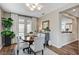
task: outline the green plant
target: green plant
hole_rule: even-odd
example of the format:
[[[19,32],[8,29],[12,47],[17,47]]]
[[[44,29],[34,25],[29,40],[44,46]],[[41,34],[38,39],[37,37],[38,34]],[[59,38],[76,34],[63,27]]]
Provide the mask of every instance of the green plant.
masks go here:
[[[11,26],[13,25],[13,20],[10,18],[4,18],[2,21],[2,23],[3,27],[8,29],[12,27]]]
[[[50,31],[49,27],[45,27],[47,28],[44,28],[44,31]]]
[[[1,33],[2,37],[4,37],[13,38],[15,35],[13,31],[11,31],[11,27],[13,24],[13,20],[10,18],[4,18],[2,21],[3,28],[4,28],[2,32]]]
[[[15,35],[13,31],[7,30],[5,30],[1,32],[2,37],[6,37],[13,38]]]

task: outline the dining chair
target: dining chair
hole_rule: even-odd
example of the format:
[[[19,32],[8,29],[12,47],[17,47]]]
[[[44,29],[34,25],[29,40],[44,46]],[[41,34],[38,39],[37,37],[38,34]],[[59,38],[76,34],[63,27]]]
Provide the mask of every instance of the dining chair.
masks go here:
[[[28,47],[28,43],[26,42],[20,42],[20,40],[24,40],[19,36],[17,38],[17,47],[16,45],[17,49],[17,54],[19,54],[19,51],[24,49],[24,48]]]
[[[37,54],[35,53],[42,52],[42,56],[44,53],[43,49],[44,51],[44,46],[45,34],[41,33],[38,33],[37,36],[34,41],[34,44],[30,46],[32,50],[32,51],[34,54],[35,55]]]

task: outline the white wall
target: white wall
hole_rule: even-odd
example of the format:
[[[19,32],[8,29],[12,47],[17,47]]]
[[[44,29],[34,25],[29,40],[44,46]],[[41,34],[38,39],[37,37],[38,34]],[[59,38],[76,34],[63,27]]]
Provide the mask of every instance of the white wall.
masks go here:
[[[42,21],[49,20],[50,22],[50,30],[51,28],[50,36],[51,44],[54,46],[59,48],[62,47],[62,46],[72,42],[76,40],[76,35],[74,34],[78,34],[76,32],[76,20],[72,21],[74,22],[73,25],[74,25],[73,30],[73,34],[66,34],[62,34],[61,32],[60,19],[61,21],[59,12],[63,9],[64,9],[66,8],[62,8],[60,9],[55,10],[48,14],[44,16],[42,16],[42,17],[38,19],[38,21],[39,25],[38,23],[39,28],[37,29],[42,29]],[[72,40],[72,35],[73,35],[73,39]],[[66,5],[66,7],[67,7],[67,6]],[[68,7],[69,9],[69,6]]]
[[[60,35],[61,39],[59,41],[59,46],[61,47],[72,42],[77,40],[77,24],[76,20],[78,20],[76,18],[71,16],[71,18],[70,15],[69,15],[65,17],[61,17],[60,20],[62,21],[66,20],[65,21],[72,23],[72,33],[65,33],[59,32],[61,33],[61,37]],[[73,21],[69,21],[71,19]],[[68,20],[66,19],[68,18]],[[68,16],[69,16],[69,17],[68,17]]]
[[[49,26],[51,30],[50,35],[51,44],[57,47],[58,47],[58,40],[60,36],[58,35],[60,35],[59,32],[60,32],[59,27],[59,15],[57,10],[56,10],[52,12],[47,15],[44,16],[38,19],[39,21],[38,20],[39,25],[39,29],[42,29],[42,21],[50,20],[49,21],[50,25]]]

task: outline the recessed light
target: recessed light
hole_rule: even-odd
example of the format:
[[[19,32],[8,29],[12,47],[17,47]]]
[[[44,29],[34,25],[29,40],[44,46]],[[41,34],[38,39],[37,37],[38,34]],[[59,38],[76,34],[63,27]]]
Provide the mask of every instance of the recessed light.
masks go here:
[[[73,11],[76,11],[76,9],[73,9]]]

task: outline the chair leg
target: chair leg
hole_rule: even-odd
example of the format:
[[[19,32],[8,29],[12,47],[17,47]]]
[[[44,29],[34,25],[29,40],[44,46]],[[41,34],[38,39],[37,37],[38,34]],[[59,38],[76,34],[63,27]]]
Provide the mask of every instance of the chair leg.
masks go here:
[[[25,51],[25,49],[22,50]]]
[[[23,52],[25,52],[25,50],[26,50],[30,51],[29,50],[28,46],[27,48],[23,48]]]
[[[34,52],[34,55],[36,55],[36,52]]]
[[[19,50],[17,50],[17,56],[19,54]]]
[[[29,51],[29,54],[31,54],[31,48]]]
[[[42,49],[42,54],[43,56],[44,52]]]

